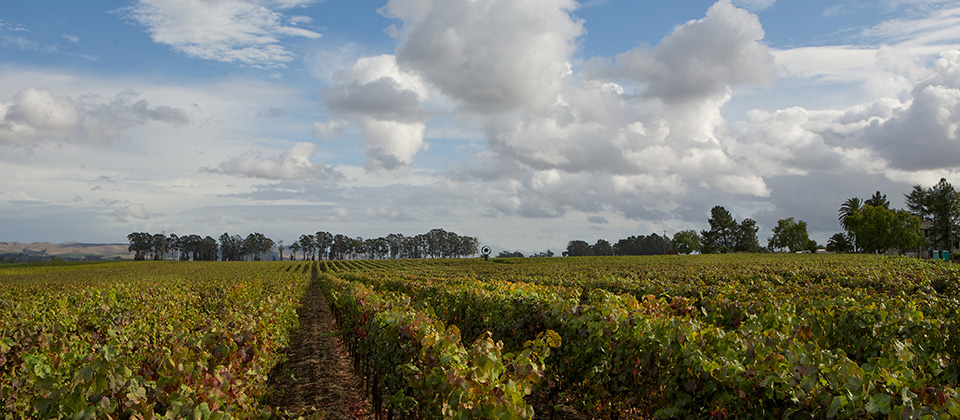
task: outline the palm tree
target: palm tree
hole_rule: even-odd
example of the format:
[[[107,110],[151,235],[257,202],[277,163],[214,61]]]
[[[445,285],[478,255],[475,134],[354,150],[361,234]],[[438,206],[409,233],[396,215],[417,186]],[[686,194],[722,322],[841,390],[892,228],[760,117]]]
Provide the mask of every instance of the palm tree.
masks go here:
[[[840,208],[839,211],[839,215],[838,219],[843,229],[847,231],[855,253],[857,250],[856,236],[852,231],[851,217],[860,212],[863,207],[863,201],[857,197],[853,197],[846,200]]]
[[[852,197],[854,198],[847,199],[839,209],[839,216],[838,220],[843,228],[848,231],[851,229],[850,218],[853,214],[859,213],[863,206],[863,201],[857,197]]]
[[[827,244],[827,250],[836,252],[841,253],[848,252],[852,249],[852,244],[848,235],[841,233],[835,233],[829,240]]]

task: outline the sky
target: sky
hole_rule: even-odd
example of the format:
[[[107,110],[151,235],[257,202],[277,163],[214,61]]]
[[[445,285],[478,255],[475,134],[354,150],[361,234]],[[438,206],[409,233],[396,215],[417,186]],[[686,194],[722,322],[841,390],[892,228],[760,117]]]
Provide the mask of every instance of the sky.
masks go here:
[[[960,2],[941,0],[735,0],[671,2],[644,0],[148,0],[83,2],[48,0],[4,2],[0,8],[0,241],[124,242],[130,232],[218,235],[258,233],[289,243],[305,233],[324,231],[368,238],[395,233],[414,235],[438,228],[479,238],[483,245],[528,253],[564,249],[568,242],[707,229],[710,208],[721,204],[738,219],[755,218],[763,246],[779,218],[805,220],[812,238],[822,243],[839,230],[837,211],[844,200],[883,192],[896,208],[913,185],[932,186],[942,177],[960,187]]]

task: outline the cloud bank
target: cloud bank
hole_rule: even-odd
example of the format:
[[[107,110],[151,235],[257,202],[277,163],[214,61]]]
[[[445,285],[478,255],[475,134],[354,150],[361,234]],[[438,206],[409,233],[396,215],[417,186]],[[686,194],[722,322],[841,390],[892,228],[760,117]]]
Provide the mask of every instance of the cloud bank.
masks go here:
[[[181,127],[190,121],[184,110],[166,106],[152,106],[145,100],[135,100],[139,94],[129,90],[121,92],[109,100],[95,94],[87,94],[74,98],[58,95],[47,89],[28,88],[17,93],[9,103],[0,103],[0,143],[21,146],[31,146],[47,141],[89,140],[104,143],[119,139],[126,129],[156,121]]]
[[[272,180],[335,180],[342,177],[342,174],[331,167],[322,164],[314,165],[309,158],[317,153],[317,147],[312,143],[301,142],[296,144],[289,150],[285,151],[275,158],[263,157],[260,152],[250,151],[224,162],[219,165],[219,172],[227,175]]]
[[[33,222],[40,208],[81,210],[101,199],[117,200],[92,212],[123,227],[150,223],[176,232],[211,226],[226,232],[267,223],[287,234],[312,223],[351,234],[424,231],[439,226],[526,250],[561,246],[568,240],[703,228],[711,206],[724,205],[739,219],[754,217],[765,232],[784,216],[804,220],[819,240],[838,230],[835,208],[845,199],[882,190],[895,204],[914,182],[930,186],[942,177],[960,184],[960,34],[955,31],[956,8],[948,2],[885,2],[896,18],[836,35],[842,42],[771,47],[761,19],[780,11],[779,5],[767,0],[719,0],[701,15],[656,38],[601,57],[583,50],[590,23],[577,17],[581,7],[607,8],[604,2],[581,3],[571,0],[385,0],[379,12],[393,43],[373,46],[315,44],[310,72],[301,72],[299,55],[316,36],[309,19],[297,15],[301,1],[140,1],[123,13],[147,30],[152,39],[186,56],[232,64],[264,80],[234,79],[218,86],[145,87],[149,102],[126,90],[113,97],[76,93],[68,85],[90,82],[79,76],[58,86],[54,76],[29,79],[0,65],[0,80],[15,80],[0,107],[0,143],[16,153],[0,157],[19,181],[0,194],[0,208]],[[118,92],[120,83],[95,80],[101,92]],[[161,103],[193,104],[188,113]],[[281,212],[297,222],[266,220]],[[23,224],[4,219],[5,229]],[[117,143],[132,131],[138,138]],[[103,189],[101,179],[118,180]],[[62,187],[42,183],[55,178]]]
[[[395,54],[361,58],[335,76],[338,84],[325,93],[325,104],[332,113],[348,120],[360,130],[368,169],[397,169],[411,167],[425,147],[424,130],[438,115],[451,114],[463,125],[472,125],[482,137],[483,149],[445,175],[449,181],[476,192],[478,212],[489,217],[559,218],[575,213],[613,215],[630,220],[698,221],[712,205],[726,204],[757,215],[776,211],[777,203],[788,203],[785,177],[862,174],[886,177],[895,183],[922,182],[934,171],[952,175],[957,167],[956,54],[948,51],[933,67],[919,68],[897,47],[869,50],[830,47],[775,51],[764,42],[765,32],[756,12],[775,6],[773,1],[718,1],[700,18],[681,25],[655,45],[638,47],[612,57],[579,57],[578,42],[586,33],[576,14],[578,3],[562,0],[539,0],[534,2],[391,0],[379,12],[398,23],[388,31],[398,40]],[[810,109],[799,106],[770,111],[750,110],[744,120],[728,120],[723,111],[739,91],[771,89],[781,76],[869,84],[878,82],[863,79],[863,67],[884,65],[871,74],[883,79],[884,91],[899,93],[838,109]],[[835,51],[839,65],[823,67],[812,73],[801,66],[806,57]],[[876,33],[895,24],[878,25]],[[594,223],[607,216],[591,216]]]

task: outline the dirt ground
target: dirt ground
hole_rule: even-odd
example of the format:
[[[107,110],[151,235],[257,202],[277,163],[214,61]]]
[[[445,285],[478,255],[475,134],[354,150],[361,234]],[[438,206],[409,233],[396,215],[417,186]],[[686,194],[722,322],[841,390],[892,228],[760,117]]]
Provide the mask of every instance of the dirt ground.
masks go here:
[[[287,350],[287,361],[274,369],[271,395],[266,402],[270,405],[288,412],[308,414],[318,409],[323,411],[323,419],[372,419],[372,408],[361,392],[360,382],[354,374],[350,358],[337,333],[335,318],[316,284],[312,284],[304,297],[299,315],[299,329],[292,334],[290,345]]]

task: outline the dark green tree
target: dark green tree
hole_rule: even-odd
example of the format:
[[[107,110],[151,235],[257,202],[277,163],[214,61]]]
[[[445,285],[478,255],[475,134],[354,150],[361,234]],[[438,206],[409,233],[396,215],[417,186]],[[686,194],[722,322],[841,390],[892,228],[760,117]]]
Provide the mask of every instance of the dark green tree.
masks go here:
[[[216,261],[218,253],[218,245],[216,240],[210,236],[207,236],[197,241],[197,252],[194,260],[207,261]]]
[[[729,211],[721,206],[716,206],[711,209],[711,216],[708,220],[711,230],[701,231],[702,243],[702,247],[701,252],[705,254],[732,252],[736,247],[738,239],[738,230],[739,226]]]
[[[390,256],[391,259],[396,259],[400,257],[404,238],[403,234],[392,233],[387,235],[386,239],[388,243]]]
[[[768,245],[771,249],[778,250],[787,249],[791,252],[796,252],[804,249],[808,249],[810,240],[808,235],[806,221],[795,221],[793,217],[783,219],[779,219],[777,226],[772,229],[773,233],[773,237],[769,239]]]
[[[555,254],[550,249],[546,250],[548,251],[535,253],[531,255],[530,256],[530,257],[535,258],[550,258],[554,257]]]
[[[128,250],[130,252],[134,252],[134,260],[141,261],[145,260],[147,255],[153,248],[153,236],[146,232],[135,232],[130,234],[126,237],[130,243]]]
[[[152,240],[153,260],[164,260],[169,248],[166,235],[162,234],[154,234]]]
[[[648,236],[641,235],[637,236],[632,236],[619,240],[613,246],[613,255],[662,255],[670,252],[673,248],[672,241],[655,233]]]
[[[364,239],[362,246],[362,252],[363,258],[368,259],[377,259],[376,240],[374,239]]]
[[[389,243],[386,238],[382,237],[374,239],[374,255],[379,259],[385,259],[388,257],[390,250]]]
[[[181,243],[179,239],[178,235],[171,233],[167,239],[167,246],[172,258],[175,260],[179,259],[181,252]]]
[[[244,239],[237,235],[230,235],[226,232],[219,236],[221,260],[224,261],[242,261],[244,254]]]
[[[322,260],[325,259],[330,259],[329,254],[329,250],[333,243],[334,237],[332,233],[324,231],[319,231],[315,233],[315,242],[318,254],[318,259]]]
[[[851,225],[861,249],[867,252],[880,253],[892,249],[906,250],[918,248],[922,242],[920,230],[920,218],[903,210],[890,210],[880,206],[864,206],[862,210],[851,217]]]
[[[853,197],[846,200],[841,206],[838,212],[839,215],[838,220],[842,228],[847,232],[854,250],[855,253],[859,248],[856,236],[853,230],[852,221],[855,215],[859,213],[863,207],[863,201],[857,197]]]
[[[842,253],[852,252],[853,250],[852,242],[850,238],[847,234],[843,233],[836,233],[828,240],[826,249],[828,251]]]
[[[294,242],[288,246],[291,252],[291,256],[290,257],[291,261],[295,261],[296,259],[296,255],[301,249],[300,243],[298,242]]]
[[[256,232],[248,235],[246,239],[243,242],[244,255],[251,260],[258,261],[267,260],[270,253],[274,246],[274,241],[260,233]]]
[[[183,253],[181,256],[181,260],[186,260],[201,261],[206,256],[204,253],[204,246],[210,244],[205,244],[204,238],[196,234],[192,234],[190,235],[182,236],[180,237]],[[214,245],[216,245],[216,241],[214,239]],[[214,255],[216,255],[216,251],[214,251]]]
[[[610,256],[614,255],[612,246],[609,242],[603,239],[598,239],[596,243],[592,247],[593,251],[593,255],[598,256]]]
[[[908,211],[924,220],[930,220],[928,212],[930,211],[929,206],[930,208],[928,189],[925,188],[919,185],[914,185],[910,193],[904,195],[906,204]]]
[[[674,234],[672,242],[672,245],[678,254],[690,254],[694,252],[699,252],[701,248],[701,236],[694,230],[684,230]]]
[[[314,235],[301,235],[298,241],[305,261],[309,255],[310,260],[315,260],[315,258],[317,247],[317,243],[316,239]]]
[[[360,236],[351,239],[349,243],[350,245],[350,249],[348,253],[351,259],[357,259],[363,251],[364,239]]]
[[[471,256],[475,255],[479,253],[479,242],[478,238],[474,237],[465,236],[461,236],[458,240],[459,244],[456,257],[464,257]]]
[[[593,250],[591,246],[586,242],[581,240],[576,240],[568,242],[566,254],[568,256],[593,256]]]
[[[760,252],[760,247],[757,235],[759,229],[757,226],[756,221],[750,218],[747,218],[742,221],[735,231],[736,241],[734,248],[734,252],[740,252],[755,253]]]
[[[944,177],[934,186],[926,189],[916,184],[910,193],[905,195],[907,206],[911,213],[930,223],[931,227],[931,245],[940,249],[952,249],[960,229],[960,195]]]
[[[865,201],[863,205],[870,206],[881,207],[889,210],[889,206],[890,204],[885,195],[880,192],[881,191],[876,191],[875,194]]]
[[[895,249],[900,250],[901,254],[905,251],[919,248],[927,244],[923,236],[921,228],[922,220],[918,217],[903,210],[895,210],[895,220],[890,233],[890,241],[891,249]]]
[[[343,260],[347,256],[351,249],[352,241],[348,236],[341,234],[336,234],[331,245],[330,249],[331,255],[331,259]]]

